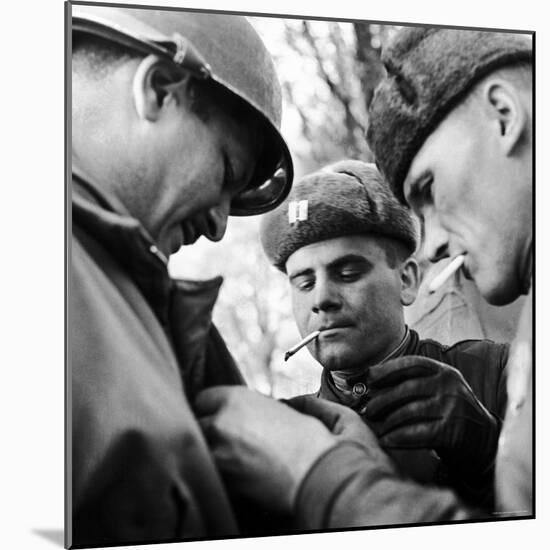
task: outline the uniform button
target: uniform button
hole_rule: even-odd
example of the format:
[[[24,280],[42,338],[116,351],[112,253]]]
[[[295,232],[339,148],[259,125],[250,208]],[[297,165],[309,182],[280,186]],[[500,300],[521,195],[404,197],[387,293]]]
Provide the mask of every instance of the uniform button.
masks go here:
[[[355,396],[361,396],[365,394],[367,390],[366,386],[364,383],[360,382],[355,384],[354,385],[352,391]]]

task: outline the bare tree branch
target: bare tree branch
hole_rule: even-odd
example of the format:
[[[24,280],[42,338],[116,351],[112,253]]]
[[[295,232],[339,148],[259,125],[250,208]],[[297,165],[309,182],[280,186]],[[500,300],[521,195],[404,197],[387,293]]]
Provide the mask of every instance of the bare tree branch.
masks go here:
[[[369,24],[357,22],[353,24],[356,37],[356,57],[358,64],[359,77],[363,92],[365,107],[367,111],[371,101],[376,87],[384,74],[384,69],[380,60],[381,46],[373,47],[373,33]]]
[[[344,89],[337,84],[330,76],[326,70],[324,64],[323,59],[315,40],[310,30],[309,24],[307,21],[303,21],[302,26],[304,36],[311,48],[317,63],[319,75],[326,83],[332,94],[340,103],[344,109],[347,129],[357,127],[362,128],[362,126],[353,113],[350,105],[351,101],[349,96]]]

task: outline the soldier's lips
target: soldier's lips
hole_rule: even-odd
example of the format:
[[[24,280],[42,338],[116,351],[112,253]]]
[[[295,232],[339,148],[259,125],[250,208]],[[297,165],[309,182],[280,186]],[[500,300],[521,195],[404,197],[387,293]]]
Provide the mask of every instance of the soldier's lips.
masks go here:
[[[345,325],[336,325],[325,327],[320,327],[321,333],[318,338],[326,339],[336,337],[340,335],[344,332],[353,327],[350,323]]]
[[[461,268],[464,275],[466,279],[471,280],[473,280],[473,277],[470,270],[468,266],[468,263],[469,257],[466,257],[466,259],[464,263]]]

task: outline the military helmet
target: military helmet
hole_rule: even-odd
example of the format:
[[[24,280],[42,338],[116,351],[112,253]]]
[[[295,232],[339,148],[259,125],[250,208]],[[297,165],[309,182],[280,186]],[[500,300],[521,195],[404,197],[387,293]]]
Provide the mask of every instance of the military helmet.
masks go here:
[[[248,104],[263,123],[265,143],[254,175],[249,186],[232,200],[230,214],[242,216],[260,214],[273,209],[285,199],[291,188],[293,177],[292,159],[285,141],[280,132],[282,104],[280,87],[271,57],[258,34],[244,16],[181,10],[177,9],[163,10],[124,8],[85,5],[72,5],[72,32],[89,34],[121,45],[146,55],[155,54],[164,59],[169,59],[179,67],[192,73],[196,78],[213,81]]]

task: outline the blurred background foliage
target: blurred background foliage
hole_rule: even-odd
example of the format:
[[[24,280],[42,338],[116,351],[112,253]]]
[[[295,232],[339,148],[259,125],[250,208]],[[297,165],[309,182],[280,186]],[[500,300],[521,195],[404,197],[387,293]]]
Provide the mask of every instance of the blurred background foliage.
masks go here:
[[[364,137],[367,120],[367,108],[376,86],[384,73],[380,59],[381,45],[389,39],[398,27],[367,23],[265,18],[253,17],[251,21],[264,39],[274,58],[283,90],[284,102],[284,114],[283,129],[287,128],[292,152],[296,162],[298,175],[312,171],[327,163],[344,158],[361,158],[371,162],[372,157]]]
[[[347,22],[289,19],[270,17],[250,17],[274,58],[283,91],[283,132],[294,158],[296,179],[331,162],[346,158],[374,160],[364,137],[367,121],[367,108],[375,88],[385,71],[380,61],[381,49],[399,27],[357,21]],[[222,274],[224,280],[214,312],[214,320],[250,386],[276,398],[317,391],[322,369],[304,348],[285,363],[283,353],[300,339],[292,315],[288,284],[284,275],[268,264],[260,245],[258,231],[259,217],[230,218],[226,235],[219,244],[200,239],[196,244],[182,248],[169,262],[172,276],[202,279]],[[449,343],[464,338],[490,337],[505,341],[513,332],[520,305],[513,305],[510,315],[485,307],[473,284],[457,277],[437,296],[428,296],[422,291],[406,322],[421,329],[421,335]],[[427,265],[420,252],[421,265]]]

